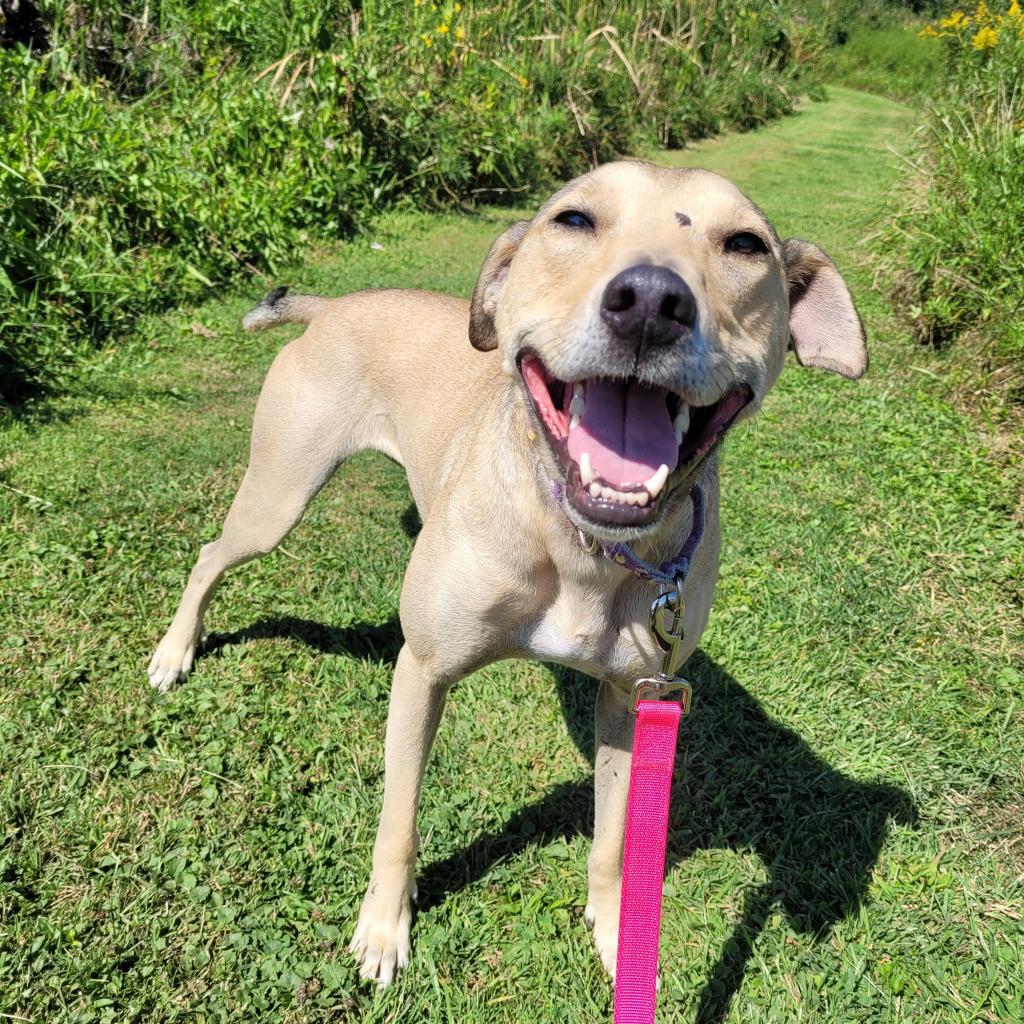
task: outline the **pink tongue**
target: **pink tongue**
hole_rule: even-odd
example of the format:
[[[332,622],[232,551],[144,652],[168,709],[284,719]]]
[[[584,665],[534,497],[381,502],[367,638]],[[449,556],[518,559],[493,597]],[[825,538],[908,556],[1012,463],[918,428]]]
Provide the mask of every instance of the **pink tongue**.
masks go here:
[[[618,489],[643,484],[665,463],[670,471],[676,467],[679,451],[666,401],[667,393],[664,389],[643,387],[634,381],[627,383],[602,380],[589,380],[584,383],[585,411],[578,426],[568,435],[568,452],[577,463],[584,452],[589,453],[592,470],[607,484]]]

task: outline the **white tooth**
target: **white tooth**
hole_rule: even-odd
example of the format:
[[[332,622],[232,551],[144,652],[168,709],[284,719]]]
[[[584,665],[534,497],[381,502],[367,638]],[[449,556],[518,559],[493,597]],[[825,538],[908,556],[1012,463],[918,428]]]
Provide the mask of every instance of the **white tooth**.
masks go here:
[[[662,464],[656,472],[644,484],[651,497],[656,497],[660,492],[664,486],[668,476],[669,471],[666,464]]]
[[[606,500],[614,500],[615,492],[612,488],[608,487],[601,487],[601,496]]]
[[[638,498],[638,494],[635,492],[625,492],[624,496],[626,503],[631,506],[636,505]]]
[[[640,491],[638,497],[637,503],[640,507],[644,507],[648,504],[649,498],[649,494],[645,491]]]
[[[586,406],[582,385],[576,384],[574,388],[573,396],[571,400],[569,408],[570,414],[581,417],[584,414]]]
[[[597,476],[593,469],[590,458],[589,453],[584,452],[580,454],[579,462],[579,466],[582,485],[586,488],[589,487],[592,482]]]
[[[569,427],[569,431],[576,429],[580,422],[580,414],[574,414],[570,416]]]
[[[689,405],[681,404],[680,411],[674,421],[674,428],[677,440],[677,444],[681,444],[684,436],[689,427],[690,417]]]
[[[598,498],[601,496],[602,488],[596,481],[591,483],[589,488],[589,492],[592,498]]]

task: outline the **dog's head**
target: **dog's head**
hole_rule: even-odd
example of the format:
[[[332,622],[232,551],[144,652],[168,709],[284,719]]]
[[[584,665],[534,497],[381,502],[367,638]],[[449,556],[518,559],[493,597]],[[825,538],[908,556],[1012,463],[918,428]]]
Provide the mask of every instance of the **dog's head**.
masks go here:
[[[845,283],[826,254],[799,239],[781,241],[761,211],[727,179],[701,170],[668,170],[635,160],[604,165],[564,186],[529,222],[516,223],[494,243],[481,271],[471,302],[470,339],[477,349],[501,349],[506,370],[518,378],[548,450],[545,455],[549,475],[564,482],[565,512],[583,530],[608,539],[634,538],[658,528],[675,495],[684,495],[700,466],[733,423],[752,414],[778,376],[790,347],[799,361],[856,379],[868,366],[864,332]]]

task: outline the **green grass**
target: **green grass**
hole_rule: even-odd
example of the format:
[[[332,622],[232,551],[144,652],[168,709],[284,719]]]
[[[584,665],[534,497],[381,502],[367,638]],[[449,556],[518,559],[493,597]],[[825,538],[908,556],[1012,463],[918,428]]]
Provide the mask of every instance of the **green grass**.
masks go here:
[[[425,785],[413,967],[382,996],[361,984],[344,952],[365,883],[381,792],[382,744],[401,575],[415,526],[401,470],[377,456],[353,459],[323,493],[281,551],[229,577],[209,613],[210,647],[187,684],[164,699],[150,692],[142,671],[169,618],[199,544],[214,537],[245,467],[250,416],[261,377],[286,335],[242,335],[237,318],[265,286],[256,283],[244,294],[151,321],[141,343],[96,356],[86,389],[0,431],[0,675],[0,1018],[54,1021],[592,1021],[610,1019],[610,994],[582,922],[591,802],[590,681],[540,666],[508,663],[477,674],[454,691]],[[767,129],[669,156],[732,174],[787,232],[822,243],[848,272],[872,336],[873,371],[857,385],[790,365],[756,422],[730,439],[724,463],[724,569],[711,624],[690,667],[696,710],[684,724],[673,812],[662,949],[661,1021],[1009,1022],[1024,1014],[1021,533],[1014,515],[1018,472],[981,428],[947,404],[937,357],[910,346],[872,281],[861,238],[877,227],[882,196],[897,172],[890,148],[908,137],[908,111],[882,99],[835,89],[831,99]],[[513,214],[486,210],[476,215],[385,218],[375,237],[311,259],[291,283],[331,292],[398,283],[468,293],[489,241]]]

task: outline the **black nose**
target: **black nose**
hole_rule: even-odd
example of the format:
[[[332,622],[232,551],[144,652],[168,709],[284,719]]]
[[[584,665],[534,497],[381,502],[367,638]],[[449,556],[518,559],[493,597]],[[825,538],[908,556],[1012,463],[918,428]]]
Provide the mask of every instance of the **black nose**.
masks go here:
[[[620,272],[607,285],[602,298],[601,316],[616,335],[638,350],[647,346],[672,344],[686,331],[692,330],[696,320],[696,300],[690,288],[681,277],[667,267],[644,264],[639,264]]]

